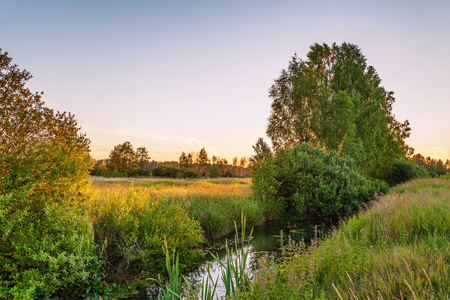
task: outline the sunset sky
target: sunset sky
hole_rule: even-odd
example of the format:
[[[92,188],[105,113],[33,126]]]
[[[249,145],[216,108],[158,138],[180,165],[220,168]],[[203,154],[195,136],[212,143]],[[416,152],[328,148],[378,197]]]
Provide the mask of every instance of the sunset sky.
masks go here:
[[[60,1],[32,0],[24,1],[2,0],[0,7],[0,48],[8,53],[14,62],[34,75],[28,86],[33,91],[44,91],[43,99],[48,107],[74,113],[82,130],[91,140],[93,158],[106,158],[114,145],[130,140],[134,147],[145,146],[154,160],[177,160],[181,152],[199,151],[204,145],[210,156],[217,155],[229,159],[235,156],[252,156],[252,146],[259,137],[264,137],[270,110],[269,88],[295,53],[304,59],[312,43],[348,42],[359,45],[369,64],[375,67],[385,88],[395,92],[394,112],[398,120],[410,119],[412,134],[407,143],[425,156],[446,159],[450,157],[450,1],[142,1],[88,0]]]

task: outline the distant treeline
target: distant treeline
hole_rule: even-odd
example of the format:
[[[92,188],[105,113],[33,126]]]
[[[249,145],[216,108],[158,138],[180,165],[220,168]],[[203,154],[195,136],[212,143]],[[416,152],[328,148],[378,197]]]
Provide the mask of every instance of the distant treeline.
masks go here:
[[[240,158],[234,157],[231,164],[225,159],[214,156],[210,159],[204,147],[200,151],[188,153],[182,152],[178,161],[168,161],[160,162],[152,160],[151,162],[146,147],[138,147],[135,152],[130,142],[127,141],[122,144],[116,145],[110,154],[109,158],[96,160],[93,168],[91,172],[92,176],[113,177],[158,177],[181,178],[195,178],[208,177],[212,178],[223,177],[245,177],[249,176],[248,167],[248,159],[245,157]]]

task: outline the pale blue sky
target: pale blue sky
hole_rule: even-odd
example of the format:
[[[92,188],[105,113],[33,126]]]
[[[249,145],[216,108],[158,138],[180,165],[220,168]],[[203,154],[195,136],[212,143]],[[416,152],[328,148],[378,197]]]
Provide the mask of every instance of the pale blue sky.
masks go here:
[[[9,53],[15,63],[31,72],[34,77],[28,86],[34,91],[44,91],[44,100],[49,107],[74,113],[82,129],[92,141],[91,150],[95,158],[107,157],[113,146],[128,140],[136,147],[146,146],[153,160],[177,160],[181,151],[199,151],[204,145],[209,154],[228,158],[252,155],[252,146],[259,136],[264,136],[270,109],[268,90],[295,52],[304,59],[310,45],[316,42],[336,43],[349,42],[359,45],[370,64],[376,68],[386,89],[395,92],[394,112],[399,120],[410,119],[412,134],[407,143],[424,155],[443,159],[450,158],[450,56],[450,1],[110,1],[50,1],[40,0],[16,1],[0,0],[0,48]]]

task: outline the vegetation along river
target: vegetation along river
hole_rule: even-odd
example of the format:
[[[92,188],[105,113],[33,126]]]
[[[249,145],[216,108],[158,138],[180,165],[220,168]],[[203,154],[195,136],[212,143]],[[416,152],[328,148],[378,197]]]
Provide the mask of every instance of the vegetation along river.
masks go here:
[[[271,257],[277,258],[279,255],[279,251],[281,243],[281,232],[282,232],[284,244],[286,244],[289,236],[295,241],[304,240],[307,244],[315,236],[315,227],[317,226],[319,233],[328,230],[330,226],[321,225],[290,226],[284,223],[276,221],[271,221],[254,228],[251,240],[249,245],[247,245],[249,231],[247,231],[246,242],[244,248],[248,253],[247,265],[251,278],[253,275],[253,271],[257,268],[257,259],[267,253]],[[217,254],[224,263],[226,259],[225,238],[214,242],[207,250],[209,252],[196,268],[189,273],[185,275],[189,282],[201,284],[202,280],[207,278],[207,264],[209,264],[210,272],[214,281],[218,280],[216,291],[216,297],[220,298],[225,295],[225,287],[221,280],[221,268],[218,262],[214,260],[210,253]],[[141,299],[157,299],[161,289],[156,286],[143,291]],[[227,238],[229,247],[234,249],[234,235],[231,235]]]

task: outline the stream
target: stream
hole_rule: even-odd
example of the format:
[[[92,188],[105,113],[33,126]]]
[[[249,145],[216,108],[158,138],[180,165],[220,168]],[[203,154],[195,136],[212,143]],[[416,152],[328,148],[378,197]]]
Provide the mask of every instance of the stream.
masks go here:
[[[292,240],[297,241],[303,240],[308,244],[311,239],[314,238],[315,230],[315,226],[321,231],[327,231],[329,226],[320,225],[293,226],[289,226],[280,222],[274,221],[269,221],[262,225],[254,228],[251,240],[249,245],[245,242],[244,250],[248,252],[247,266],[251,277],[253,272],[257,267],[258,258],[266,254],[276,258],[279,256],[280,240],[280,234],[282,230],[285,244],[290,236]],[[207,278],[207,264],[209,264],[210,272],[214,281],[219,278],[217,283],[216,294],[217,299],[225,295],[225,287],[221,280],[221,268],[218,262],[214,260],[210,253],[218,254],[222,262],[226,260],[225,239],[215,240],[213,245],[206,249],[209,253],[200,261],[199,265],[188,274],[184,274],[191,284],[197,283],[201,284],[202,280]],[[146,295],[142,294],[142,299],[150,300],[157,299],[160,292],[160,287],[147,288]],[[229,248],[234,248],[234,233],[227,238]],[[248,235],[251,231],[247,231],[246,240],[248,240]]]

